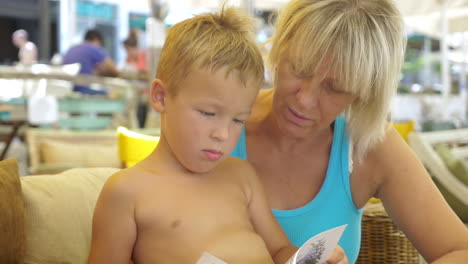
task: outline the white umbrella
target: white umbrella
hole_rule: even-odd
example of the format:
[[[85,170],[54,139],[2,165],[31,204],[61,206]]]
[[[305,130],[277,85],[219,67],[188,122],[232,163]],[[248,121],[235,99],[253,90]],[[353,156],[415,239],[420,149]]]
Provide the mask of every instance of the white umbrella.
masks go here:
[[[413,1],[397,0],[397,4],[401,12],[405,19],[406,26],[410,29],[441,39],[441,52],[443,92],[445,100],[450,96],[451,80],[450,76],[448,52],[447,35],[450,33],[468,31],[468,0],[436,0],[420,2]]]
[[[405,20],[407,27],[422,33],[435,37],[441,37],[442,34],[441,29],[441,17],[443,8],[442,1],[438,0],[424,1],[417,1],[397,0],[396,2]],[[447,29],[449,33],[468,31],[468,0],[445,0],[446,8],[446,17],[448,25]]]
[[[442,78],[444,86],[443,96],[448,98],[449,94],[450,79],[448,61],[448,47],[446,39],[448,33],[468,31],[468,0],[431,0],[421,1],[395,0],[396,4],[404,17],[407,28],[434,37],[441,39],[442,67]],[[246,7],[249,9],[253,6],[257,9],[277,9],[282,7],[288,0],[230,0],[228,4]],[[219,7],[224,0],[170,0],[171,6],[184,6],[188,8],[200,7],[211,8]],[[181,5],[183,1],[186,5]]]

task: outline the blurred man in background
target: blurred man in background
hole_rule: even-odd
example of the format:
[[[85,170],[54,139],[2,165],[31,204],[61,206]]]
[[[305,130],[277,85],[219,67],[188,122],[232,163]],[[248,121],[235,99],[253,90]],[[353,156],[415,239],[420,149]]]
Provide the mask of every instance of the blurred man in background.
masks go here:
[[[81,65],[80,74],[106,76],[114,77],[118,75],[118,71],[115,64],[102,47],[103,45],[103,38],[100,32],[94,29],[86,31],[84,42],[70,48],[63,57],[63,64],[80,63]],[[107,93],[104,91],[99,91],[91,89],[91,88],[78,85],[74,87],[74,91],[89,94],[98,94]]]
[[[12,36],[12,41],[15,46],[19,48],[19,52],[18,57],[19,59],[19,63],[25,65],[30,65],[36,63],[37,61],[38,54],[36,45],[32,42],[28,40],[28,34],[25,30],[21,29],[19,29],[14,32]]]

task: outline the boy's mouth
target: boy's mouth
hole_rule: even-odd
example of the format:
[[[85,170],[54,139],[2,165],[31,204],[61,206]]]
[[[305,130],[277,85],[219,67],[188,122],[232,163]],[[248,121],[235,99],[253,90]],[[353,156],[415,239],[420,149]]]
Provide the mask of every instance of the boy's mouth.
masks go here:
[[[219,151],[208,149],[204,149],[203,152],[206,158],[211,161],[216,161],[220,159],[223,155],[223,153]]]

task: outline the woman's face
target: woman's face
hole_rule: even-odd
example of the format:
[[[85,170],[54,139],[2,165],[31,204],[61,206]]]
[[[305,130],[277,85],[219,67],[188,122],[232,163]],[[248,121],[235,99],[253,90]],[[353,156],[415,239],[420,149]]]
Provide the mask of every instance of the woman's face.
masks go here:
[[[329,127],[339,114],[343,112],[357,97],[344,91],[344,87],[337,83],[337,77],[333,71],[328,71],[326,64],[320,67],[317,74],[306,75],[297,73],[293,68],[292,64],[286,59],[282,59],[278,65],[277,72],[277,79],[275,92],[273,100],[273,112],[279,127],[283,132],[294,138],[303,138],[319,132]]]
[[[138,49],[137,47],[129,46],[124,46],[125,49],[127,54],[127,57],[131,59],[135,59],[138,58]]]

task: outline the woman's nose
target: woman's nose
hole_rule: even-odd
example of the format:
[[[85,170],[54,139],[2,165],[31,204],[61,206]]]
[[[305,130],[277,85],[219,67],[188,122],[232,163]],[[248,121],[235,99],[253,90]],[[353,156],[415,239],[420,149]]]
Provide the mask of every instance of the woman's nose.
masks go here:
[[[320,94],[321,90],[319,85],[313,80],[307,80],[309,81],[304,81],[297,93],[296,95],[298,103],[300,104],[300,106],[306,109],[310,108],[317,107],[319,103]]]

